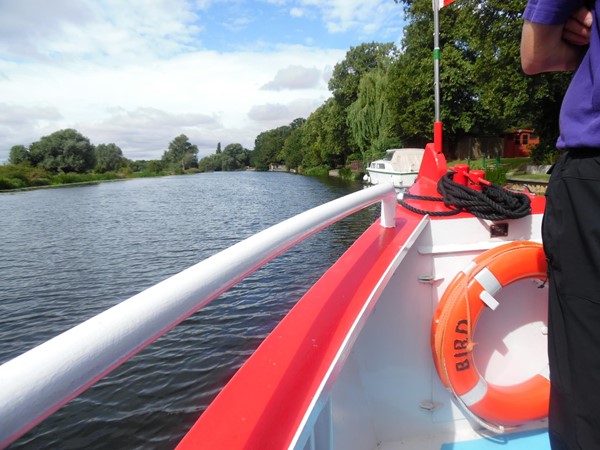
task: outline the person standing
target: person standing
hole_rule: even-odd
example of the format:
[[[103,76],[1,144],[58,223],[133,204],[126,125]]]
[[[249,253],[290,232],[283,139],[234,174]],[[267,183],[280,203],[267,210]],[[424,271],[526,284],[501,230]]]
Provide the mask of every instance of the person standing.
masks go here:
[[[553,450],[571,449],[600,450],[600,37],[597,20],[600,9],[600,1],[588,6],[581,0],[529,0],[525,11],[521,47],[521,61],[524,72],[529,75],[551,71],[575,71],[561,107],[557,147],[563,154],[553,169],[546,194],[547,199],[542,228],[542,237],[548,263],[549,280],[548,337],[548,351],[551,384],[549,422],[550,443]]]

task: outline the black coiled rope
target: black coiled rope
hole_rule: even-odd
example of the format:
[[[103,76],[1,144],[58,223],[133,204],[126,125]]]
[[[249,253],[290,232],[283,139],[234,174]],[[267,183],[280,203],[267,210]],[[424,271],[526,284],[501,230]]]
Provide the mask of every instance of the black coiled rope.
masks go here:
[[[437,187],[438,193],[443,197],[419,196],[405,193],[402,199],[397,200],[401,205],[407,209],[418,214],[436,216],[448,216],[458,214],[464,211],[468,212],[479,218],[491,220],[515,219],[527,216],[531,213],[530,200],[529,196],[520,193],[509,191],[500,186],[494,184],[482,186],[482,190],[478,191],[453,181],[453,177],[456,172],[447,172],[439,181]],[[417,208],[404,201],[408,199],[412,199],[428,201],[442,201],[449,210],[445,211],[428,211]]]

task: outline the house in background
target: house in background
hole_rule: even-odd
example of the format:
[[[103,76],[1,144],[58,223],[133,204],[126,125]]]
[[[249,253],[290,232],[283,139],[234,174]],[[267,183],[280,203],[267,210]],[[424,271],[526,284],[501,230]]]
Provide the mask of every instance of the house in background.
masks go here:
[[[539,136],[532,130],[525,130],[521,129],[519,130],[511,131],[504,134],[503,157],[507,158],[516,157],[526,157],[530,156],[531,151],[540,141]]]

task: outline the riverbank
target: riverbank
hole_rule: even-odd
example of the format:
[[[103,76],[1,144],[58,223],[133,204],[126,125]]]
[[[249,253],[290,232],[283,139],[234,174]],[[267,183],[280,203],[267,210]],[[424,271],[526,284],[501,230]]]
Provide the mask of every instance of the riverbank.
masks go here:
[[[30,191],[34,190],[49,189],[54,189],[74,187],[79,187],[89,185],[96,185],[101,183],[112,182],[124,181],[133,179],[137,178],[120,178],[116,179],[102,180],[95,181],[79,182],[63,184],[44,185],[38,186],[33,186],[10,189],[6,190],[0,189],[0,193],[8,193]]]
[[[348,168],[341,168],[343,169],[337,169],[329,170],[327,176],[340,178],[352,181],[361,181],[365,173],[361,172],[354,171]]]
[[[547,187],[548,183],[548,179],[528,177],[527,174],[522,174],[517,176],[513,175],[507,176],[506,181],[506,185],[511,188],[515,188],[520,190],[523,189],[523,190],[527,189],[536,194],[541,195],[545,194]]]
[[[73,186],[92,185],[103,182],[116,181],[122,181],[130,179],[159,177],[173,175],[167,172],[140,171],[136,172],[130,171],[109,172],[101,173],[62,173],[54,174],[44,169],[22,165],[0,165],[0,193],[14,192],[41,189],[49,189]],[[191,170],[181,174],[199,173],[197,170]]]
[[[6,193],[42,189],[51,189],[65,187],[91,185],[109,181],[122,181],[130,179],[160,177],[174,175],[183,175],[201,173],[198,169],[191,169],[183,173],[157,172],[144,171],[138,172],[125,171],[117,172],[79,174],[75,173],[68,173],[52,174],[42,169],[23,166],[5,165],[0,167],[0,193]],[[482,160],[469,161],[472,169],[484,169],[487,173],[486,178],[494,183],[501,185],[509,184],[518,185],[527,185],[533,192],[543,193],[549,177],[545,172],[546,167],[528,165],[530,158],[512,158],[510,159],[503,159],[497,168],[495,163],[486,165]],[[353,181],[361,181],[364,174],[346,168],[329,170],[325,167],[318,167],[300,173],[310,176],[328,176]],[[452,161],[447,164],[449,168],[459,163],[464,164],[468,161]],[[255,170],[253,167],[246,170]]]

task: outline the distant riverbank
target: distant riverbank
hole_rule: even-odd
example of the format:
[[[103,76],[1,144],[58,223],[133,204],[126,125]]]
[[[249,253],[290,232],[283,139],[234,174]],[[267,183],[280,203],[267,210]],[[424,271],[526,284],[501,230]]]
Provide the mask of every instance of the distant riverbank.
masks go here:
[[[92,185],[103,182],[120,181],[132,179],[161,177],[175,175],[187,175],[201,172],[197,169],[189,169],[184,172],[174,173],[166,171],[151,171],[147,170],[139,171],[135,171],[127,170],[114,172],[96,173],[60,173],[56,174],[40,168],[23,165],[0,165],[0,192],[10,192],[39,189],[45,189],[72,186]]]
[[[67,186],[92,184],[109,181],[120,181],[125,179],[155,177],[168,175],[168,173],[162,172],[139,171],[141,172],[126,171],[97,173],[53,173],[41,168],[24,165],[2,165],[0,168],[0,192],[62,187]]]
[[[37,186],[32,186],[9,189],[0,189],[0,193],[6,193],[27,191],[45,189],[54,189],[72,187],[79,187],[89,185],[94,185],[107,182],[113,182],[130,180],[136,178],[117,178],[113,179],[90,181],[78,182],[62,184],[41,185]]]
[[[179,175],[187,175],[213,172],[202,172],[197,169],[191,169],[179,173],[142,171],[144,172],[125,172],[87,173],[83,174],[71,173],[52,174],[42,169],[23,166],[0,166],[0,193],[14,192],[41,189],[49,189],[65,187],[92,185],[105,182],[120,181],[141,178],[149,178]],[[329,176],[351,181],[360,181],[363,174],[353,172],[347,169],[330,170],[326,168],[317,168],[303,172],[293,172],[309,176]],[[255,173],[256,168],[249,168],[235,172],[251,171]],[[288,172],[283,170],[278,172]]]
[[[41,168],[16,165],[0,165],[0,193],[53,188],[90,185],[110,181],[121,181],[131,179],[161,177],[175,175],[185,175],[211,172],[203,172],[198,169],[191,169],[175,173],[168,171],[156,171],[146,170],[140,171],[124,170],[116,172],[94,173],[62,173],[54,174]],[[491,166],[486,168],[482,167],[482,161],[469,161],[471,168],[483,168],[487,171],[486,179],[501,185],[510,184],[528,185],[535,193],[544,193],[549,176],[545,174],[546,170],[540,172],[532,173],[530,169],[538,166],[528,166],[529,158],[503,159],[499,167]],[[349,169],[351,168],[331,169],[323,166],[309,169],[305,171],[293,172],[309,176],[332,177],[353,181],[361,181],[364,174]],[[447,162],[449,168],[458,163],[467,163],[462,161]],[[255,171],[255,168],[247,168],[246,171]]]

